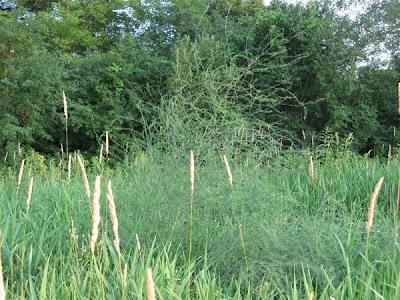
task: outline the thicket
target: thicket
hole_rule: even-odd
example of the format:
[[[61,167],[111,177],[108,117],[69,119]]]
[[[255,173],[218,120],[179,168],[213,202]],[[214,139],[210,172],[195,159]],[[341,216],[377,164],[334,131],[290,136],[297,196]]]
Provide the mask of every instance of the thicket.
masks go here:
[[[367,9],[355,19],[342,14],[354,1],[311,0],[307,5],[294,5],[274,0],[267,8],[261,1],[187,0],[159,1],[100,1],[17,1],[0,12],[0,151],[12,153],[19,143],[27,149],[31,148],[44,153],[54,153],[65,140],[62,100],[62,90],[67,95],[69,107],[69,149],[95,153],[105,131],[109,131],[117,155],[127,148],[140,149],[154,143],[163,148],[234,148],[243,151],[250,149],[260,153],[280,143],[287,146],[313,142],[313,137],[327,130],[342,137],[354,134],[354,151],[386,153],[389,145],[395,146],[399,140],[394,131],[399,125],[396,103],[396,89],[400,71],[397,47],[399,36],[395,26],[398,15],[398,0],[363,1]],[[382,45],[390,55],[388,65],[384,68],[376,59],[376,53]]]

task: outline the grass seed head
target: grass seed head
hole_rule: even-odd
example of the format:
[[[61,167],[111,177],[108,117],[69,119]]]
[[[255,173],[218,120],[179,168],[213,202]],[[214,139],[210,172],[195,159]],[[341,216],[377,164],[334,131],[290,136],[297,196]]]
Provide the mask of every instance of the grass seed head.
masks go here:
[[[102,163],[103,153],[103,142],[100,146],[99,156],[99,160],[100,164]]]
[[[233,186],[233,178],[231,170],[229,163],[225,154],[224,153],[223,157],[227,173],[228,176],[228,180],[231,186]]]
[[[194,156],[192,149],[190,152],[190,175],[191,189],[191,193],[193,196],[194,192],[194,187],[195,173]]]
[[[69,154],[68,161],[68,180],[72,179],[71,178],[71,174],[72,162],[72,154]]]
[[[26,200],[26,208],[28,212],[29,210],[31,201],[33,185],[33,177],[31,177],[28,190]]]
[[[91,193],[87,175],[86,170],[84,166],[84,164],[82,160],[78,154],[77,157],[77,158],[81,169],[83,182],[84,182],[85,189],[87,197],[90,198]]]
[[[311,180],[315,180],[316,176],[316,173],[314,165],[313,158],[314,157],[310,156],[309,169],[308,167],[309,178],[310,176]]]
[[[147,296],[147,299],[150,300],[156,300],[156,296],[154,283],[152,274],[152,270],[151,268],[147,268],[146,275]]]
[[[77,242],[78,241],[78,237],[76,228],[74,224],[74,223],[73,219],[72,222],[70,232],[71,241],[73,242]]]
[[[113,195],[112,188],[112,184],[110,180],[108,182],[108,191],[107,195],[109,212],[110,212],[110,215],[114,237],[114,245],[119,255],[120,253],[120,247],[119,230],[117,214]]]
[[[20,166],[19,173],[17,180],[17,191],[18,193],[21,184],[24,168],[25,160],[23,159]]]
[[[94,253],[95,249],[95,247],[98,237],[99,233],[100,217],[100,192],[101,194],[100,185],[101,181],[100,176],[96,176],[94,187],[93,196],[91,204],[92,222],[92,229],[90,243],[91,252]]]
[[[106,142],[105,140],[106,155],[108,159],[109,156],[109,138],[108,131],[105,132],[105,136]]]
[[[65,94],[63,90],[62,94],[63,98],[64,114],[65,119],[68,119],[68,108],[66,95]]]
[[[135,234],[136,246],[138,252],[142,251],[141,250],[141,246],[138,234]]]
[[[373,192],[371,195],[370,202],[368,210],[368,214],[366,226],[366,230],[368,234],[370,233],[373,223],[373,219],[374,217],[377,199],[379,195],[379,193],[382,187],[384,179],[382,176],[376,184]]]

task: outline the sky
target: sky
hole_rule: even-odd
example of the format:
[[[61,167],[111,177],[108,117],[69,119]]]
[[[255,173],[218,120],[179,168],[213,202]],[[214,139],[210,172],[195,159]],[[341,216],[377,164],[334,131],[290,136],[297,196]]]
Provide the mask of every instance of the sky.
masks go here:
[[[341,12],[339,12],[339,15],[347,15],[349,18],[354,20],[365,8],[366,7],[359,3],[358,1],[358,4],[351,6],[348,10]],[[390,57],[390,56],[387,50],[385,50],[383,45],[382,44],[382,49],[380,53],[375,55],[374,57],[380,61],[384,65],[389,61]],[[308,0],[285,0],[285,2],[294,4],[299,3],[307,4],[306,3],[310,1]],[[267,6],[270,4],[271,0],[263,0],[264,4]]]
[[[286,0],[286,2],[291,3],[306,3],[309,1],[305,0]],[[268,6],[270,4],[271,0],[264,0],[264,4]]]
[[[345,15],[347,15],[352,19],[356,18],[356,17],[363,9],[362,4],[357,3],[359,4],[355,5],[353,5],[350,9],[342,13]],[[285,0],[285,2],[293,4],[300,3],[305,4],[310,1],[308,0]],[[270,4],[271,0],[263,0],[264,4],[267,6]]]

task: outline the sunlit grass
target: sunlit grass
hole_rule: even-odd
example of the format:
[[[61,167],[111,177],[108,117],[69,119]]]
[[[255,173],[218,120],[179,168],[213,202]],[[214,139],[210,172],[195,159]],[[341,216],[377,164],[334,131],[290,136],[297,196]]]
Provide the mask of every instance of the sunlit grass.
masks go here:
[[[32,160],[27,160],[19,192],[16,185],[21,161],[3,169],[0,179],[0,223],[3,273],[8,299],[146,299],[146,269],[152,268],[157,299],[187,299],[189,281],[191,299],[306,299],[312,295],[316,299],[397,299],[400,295],[400,270],[396,199],[400,165],[394,158],[389,163],[347,154],[342,157],[314,159],[315,176],[311,181],[309,173],[309,154],[288,154],[270,162],[228,160],[234,184],[230,185],[223,159],[218,157],[198,157],[196,163],[196,179],[191,208],[190,202],[191,192],[188,159],[178,159],[170,156],[144,155],[141,160],[129,160],[113,169],[96,164],[86,164],[92,189],[96,174],[101,176],[101,213],[100,234],[93,255],[90,250],[91,211],[77,160],[73,160],[71,181],[69,183],[67,168],[60,170],[58,163],[45,162],[44,166]],[[115,248],[112,227],[107,206],[107,183],[110,178],[113,184],[112,188],[119,225],[121,256]],[[383,176],[385,180],[377,202],[373,224],[368,239],[365,227],[370,196],[378,179]],[[35,177],[29,211],[26,210],[26,196],[31,175]],[[192,231],[188,236],[189,225],[192,221]],[[142,247],[139,252],[136,234]],[[191,244],[191,256],[189,261],[188,254]]]

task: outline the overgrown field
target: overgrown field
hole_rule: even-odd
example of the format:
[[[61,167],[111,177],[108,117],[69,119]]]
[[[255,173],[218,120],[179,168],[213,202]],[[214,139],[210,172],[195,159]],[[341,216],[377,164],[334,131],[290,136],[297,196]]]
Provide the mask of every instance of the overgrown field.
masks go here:
[[[76,160],[72,161],[71,180],[68,179],[67,163],[26,158],[21,185],[17,193],[17,179],[22,158],[17,157],[14,163],[3,169],[0,179],[0,223],[3,276],[8,299],[146,299],[146,268],[152,269],[157,299],[400,299],[400,265],[399,252],[397,192],[400,175],[399,161],[395,158],[389,161],[357,156],[347,153],[334,157],[327,156],[316,159],[310,175],[310,154],[285,154],[268,161],[228,156],[233,175],[233,186],[229,182],[223,160],[218,156],[203,156],[195,151],[195,176],[194,193],[192,199],[189,171],[189,157],[148,154],[133,155],[114,168],[107,167],[107,163],[86,163],[92,192],[96,174],[101,176],[101,213],[100,234],[93,254],[89,247],[92,222],[90,199],[86,195],[79,166]],[[108,180],[111,180],[119,224],[119,234],[121,241],[121,255],[116,251],[106,197]],[[383,175],[384,182],[378,198],[371,231],[367,234],[365,226],[370,198],[375,185]],[[26,206],[26,197],[31,176],[34,180],[29,211]],[[190,237],[192,242],[192,251],[189,259]]]

